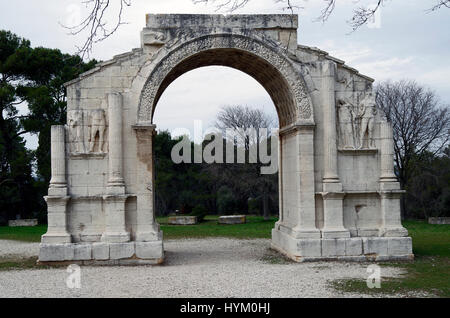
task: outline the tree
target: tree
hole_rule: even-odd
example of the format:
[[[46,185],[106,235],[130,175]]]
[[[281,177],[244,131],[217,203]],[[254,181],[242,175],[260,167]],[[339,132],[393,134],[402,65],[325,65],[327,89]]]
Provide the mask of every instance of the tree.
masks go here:
[[[122,24],[126,24],[123,21],[123,14],[127,7],[132,5],[131,0],[116,0],[115,2],[108,0],[83,0],[82,3],[91,9],[86,18],[79,24],[71,26],[62,26],[71,31],[70,34],[77,35],[87,31],[87,37],[83,44],[78,47],[78,54],[84,58],[90,54],[94,45],[106,39],[116,32]],[[358,1],[355,1],[355,7],[351,19],[347,21],[354,31],[371,21],[378,10],[388,2],[387,0],[377,0],[374,6],[363,7]],[[211,4],[215,6],[217,11],[233,12],[246,6],[251,0],[191,0],[195,4],[202,3],[207,5]],[[325,2],[324,7],[316,21],[326,22],[335,9],[338,0],[322,0]],[[284,3],[283,9],[293,14],[295,9],[302,9],[301,3],[308,0],[272,0],[276,3]],[[431,11],[436,11],[442,8],[450,8],[450,0],[436,0],[436,4],[428,10]],[[116,18],[109,28],[105,17],[109,11],[116,11]]]
[[[17,92],[23,79],[26,68],[26,64],[24,58],[29,50],[30,42],[7,31],[0,30],[0,190],[0,223],[15,218],[16,214],[29,215],[34,208],[32,168],[33,154],[25,148],[25,142],[22,137],[23,131],[20,126],[20,118],[18,107],[24,101],[18,97]]]
[[[406,196],[406,208],[409,216],[416,218],[441,217],[450,216],[450,146],[442,154],[436,155],[429,152],[424,153],[420,158],[415,156],[413,160],[411,175],[406,187],[407,191]]]
[[[395,164],[398,177],[402,187],[407,187],[415,166],[417,162],[421,162],[423,158],[429,155],[435,155],[444,149],[448,144],[450,140],[450,114],[448,105],[442,105],[434,92],[420,85],[413,81],[402,80],[397,82],[392,82],[388,81],[381,83],[375,87],[377,105],[383,110],[388,121],[392,123],[394,135]]]
[[[240,136],[235,140],[228,140],[228,142],[233,142],[238,146],[244,147],[247,153],[245,158],[249,158],[249,151],[252,146],[259,147],[261,142],[267,142],[263,135],[261,129],[270,129],[274,127],[274,120],[261,110],[238,105],[234,106],[224,106],[217,116],[216,127],[223,131],[230,128],[240,132]],[[277,175],[265,175],[261,174],[261,163],[255,164],[226,164],[221,166],[221,174],[228,177],[228,183],[234,188],[240,188],[239,192],[247,196],[247,199],[252,196],[259,196],[262,200],[262,207],[264,218],[268,219],[270,214],[269,207],[269,201],[272,194],[277,192]],[[253,127],[256,131],[256,138],[253,139],[244,132]]]
[[[3,218],[11,218],[18,214],[22,216],[28,216],[37,211],[43,211],[45,207],[42,196],[46,193],[50,176],[50,128],[52,124],[64,124],[66,116],[66,91],[63,84],[73,79],[83,72],[93,67],[96,62],[84,63],[80,57],[61,53],[58,49],[32,48],[29,41],[21,38],[8,31],[0,31],[0,153],[1,159],[0,184],[2,189],[0,199],[0,210],[7,215]],[[39,145],[36,151],[27,151],[23,137],[27,132],[39,135]],[[19,109],[28,107],[28,112],[24,114],[19,113]],[[37,172],[36,178],[33,173]]]
[[[94,67],[97,62],[96,60],[92,60],[86,64],[78,55],[63,54],[60,50],[40,47],[30,50],[26,61],[28,66],[25,75],[27,80],[27,84],[21,87],[18,93],[21,97],[28,105],[29,113],[21,118],[21,123],[24,131],[29,133],[38,134],[39,140],[39,144],[36,154],[38,175],[43,178],[47,185],[50,179],[50,131],[51,125],[66,124],[67,93],[63,84],[77,77],[82,73]]]

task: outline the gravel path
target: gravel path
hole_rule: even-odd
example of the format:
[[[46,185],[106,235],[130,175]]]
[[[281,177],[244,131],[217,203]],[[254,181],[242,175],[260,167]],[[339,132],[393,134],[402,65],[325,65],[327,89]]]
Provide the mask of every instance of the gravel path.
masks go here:
[[[295,263],[281,259],[273,251],[269,250],[270,240],[241,240],[217,239],[165,240],[166,260],[162,266],[110,267],[81,267],[81,289],[68,289],[65,282],[69,274],[62,268],[12,271],[0,271],[0,297],[338,297],[343,296],[328,286],[327,281],[342,278],[360,278],[366,280],[366,264],[325,262],[321,263]],[[0,241],[0,256],[7,254],[29,256],[38,254],[38,244],[23,243],[8,241]],[[402,269],[392,268],[382,268],[383,277],[397,276],[402,273]],[[344,296],[361,297],[365,295],[354,294]]]

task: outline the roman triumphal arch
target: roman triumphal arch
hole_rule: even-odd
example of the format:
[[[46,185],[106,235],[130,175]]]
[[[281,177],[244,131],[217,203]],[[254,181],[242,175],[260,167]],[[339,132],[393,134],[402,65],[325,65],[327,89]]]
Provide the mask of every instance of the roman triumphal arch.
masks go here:
[[[279,220],[272,231],[272,247],[296,261],[321,260],[387,260],[412,258],[412,242],[400,221],[400,197],[402,193],[394,173],[392,131],[381,110],[376,107],[372,89],[373,80],[319,49],[297,44],[297,15],[146,15],[146,25],[141,34],[141,47],[102,63],[67,84],[67,125],[53,126],[51,133],[52,176],[46,201],[48,205],[48,232],[42,236],[39,262],[77,262],[87,264],[156,264],[164,259],[162,233],[155,219],[154,198],[153,114],[161,94],[177,78],[188,71],[204,66],[217,65],[233,67],[252,76],[267,90],[275,105],[279,119]]]

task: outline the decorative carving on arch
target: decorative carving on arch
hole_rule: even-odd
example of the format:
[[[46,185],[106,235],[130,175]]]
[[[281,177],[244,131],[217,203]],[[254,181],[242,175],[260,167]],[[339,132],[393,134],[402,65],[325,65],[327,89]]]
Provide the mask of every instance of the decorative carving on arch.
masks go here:
[[[166,54],[153,69],[144,86],[141,94],[138,112],[138,122],[152,122],[154,108],[161,94],[160,87],[166,77],[177,65],[191,57],[205,51],[220,49],[233,49],[246,52],[254,55],[260,58],[272,66],[279,72],[288,85],[290,94],[295,101],[290,105],[279,105],[280,126],[284,126],[298,122],[314,123],[313,114],[313,106],[304,81],[299,71],[295,69],[290,60],[282,53],[280,49],[274,48],[265,43],[261,40],[246,36],[234,34],[213,34],[200,37],[180,44]]]

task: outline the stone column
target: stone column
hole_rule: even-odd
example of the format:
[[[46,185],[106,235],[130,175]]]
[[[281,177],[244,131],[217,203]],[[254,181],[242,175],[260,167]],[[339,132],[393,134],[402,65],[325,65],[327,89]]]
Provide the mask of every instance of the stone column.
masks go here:
[[[390,123],[386,121],[380,122],[380,128],[381,150],[380,155],[381,157],[380,162],[381,169],[380,182],[397,182],[396,174],[395,176],[394,171],[394,157],[393,134],[392,127]]]
[[[380,122],[380,137],[381,141],[380,162],[380,168],[381,172],[380,177],[380,196],[381,218],[381,226],[379,230],[379,235],[387,237],[403,237],[408,235],[408,231],[401,225],[401,213],[400,202],[402,194],[405,192],[400,189],[400,185],[394,172],[394,157],[393,132],[391,124],[386,121]]]
[[[122,175],[123,167],[123,144],[122,119],[123,115],[122,108],[122,95],[119,93],[108,94],[108,104],[109,126],[109,172],[108,185],[110,194],[124,194],[124,180]]]
[[[49,196],[67,196],[66,168],[66,163],[65,140],[65,127],[62,125],[53,125],[51,128],[51,178],[49,188]]]
[[[282,161],[283,157],[282,153],[283,149],[282,144],[282,136],[278,130],[278,181],[279,201],[279,220],[277,223],[283,222],[283,188],[282,169]]]
[[[136,241],[145,242],[157,241],[162,240],[162,233],[155,219],[154,175],[154,167],[153,142],[156,126],[151,124],[146,125],[135,125],[133,127],[136,132],[137,144],[137,162],[136,166],[137,176],[137,216]]]
[[[43,243],[71,243],[71,237],[67,230],[67,203],[70,198],[67,194],[65,143],[65,127],[61,125],[51,127],[51,169],[52,175],[48,192],[48,196],[44,197],[48,207],[48,228],[47,233],[42,236],[41,241]]]
[[[128,242],[130,239],[130,234],[126,231],[125,212],[125,204],[128,197],[125,193],[125,183],[122,175],[123,167],[123,139],[122,118],[123,114],[122,95],[119,93],[110,93],[108,96],[108,106],[109,126],[108,130],[109,152],[109,173],[107,187],[107,194],[103,197],[105,206],[106,222],[106,226],[105,231],[102,236],[102,241],[109,242]]]
[[[323,179],[324,183],[338,183],[339,181],[337,163],[337,136],[336,129],[335,82],[335,67],[334,63],[330,61],[322,62],[322,97],[324,116],[324,162],[324,174]]]
[[[324,126],[324,163],[323,192],[324,226],[322,230],[322,238],[337,238],[350,237],[350,232],[343,227],[343,203],[344,195],[342,185],[339,181],[337,159],[338,159],[337,146],[336,111],[336,95],[335,91],[336,71],[335,63],[331,61],[322,62],[322,96],[324,115],[323,128]]]
[[[316,227],[315,194],[314,160],[314,125],[303,125],[297,127],[296,135],[298,147],[298,151],[296,155],[298,156],[297,166],[299,187],[298,185],[299,193],[297,194],[298,200],[298,222],[294,230],[295,238],[320,239],[320,232]]]
[[[276,229],[285,233],[296,239],[320,239],[320,231],[316,228],[314,166],[314,125],[299,125],[297,124],[281,129],[279,133],[281,137],[289,146],[282,146],[280,150],[283,160],[280,161],[283,169],[278,172],[282,175],[280,180],[281,184],[280,195],[282,214],[282,219],[276,224]]]

